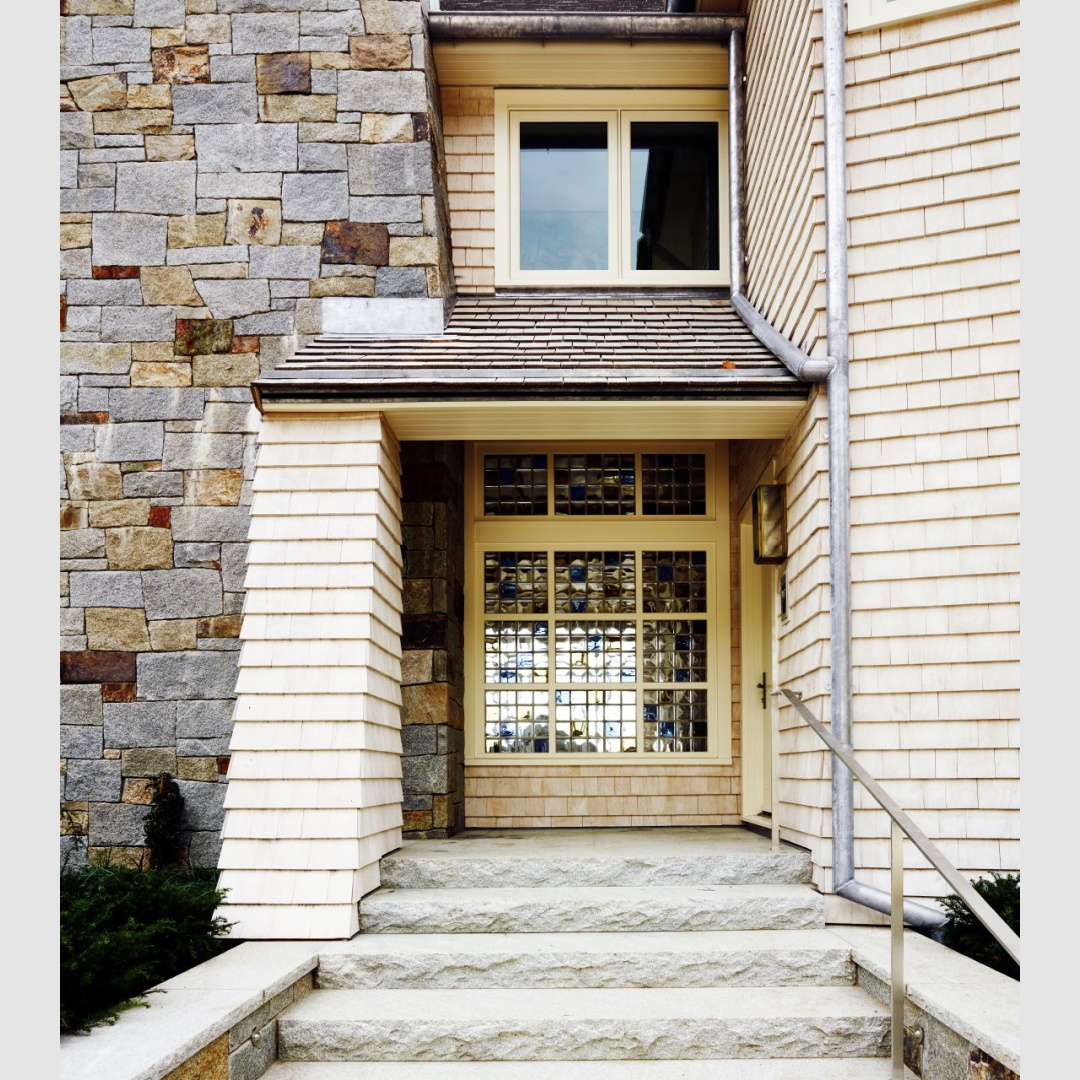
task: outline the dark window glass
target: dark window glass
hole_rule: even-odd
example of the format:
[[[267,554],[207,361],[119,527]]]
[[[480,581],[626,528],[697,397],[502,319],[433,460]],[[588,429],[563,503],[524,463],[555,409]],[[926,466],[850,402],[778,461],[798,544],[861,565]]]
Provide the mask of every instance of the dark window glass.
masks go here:
[[[520,270],[606,270],[608,266],[608,172],[607,123],[553,123],[530,122],[520,124]]]
[[[719,189],[718,128],[716,122],[635,122],[631,124],[631,149],[632,237],[635,269],[659,271],[698,271],[719,269]]]

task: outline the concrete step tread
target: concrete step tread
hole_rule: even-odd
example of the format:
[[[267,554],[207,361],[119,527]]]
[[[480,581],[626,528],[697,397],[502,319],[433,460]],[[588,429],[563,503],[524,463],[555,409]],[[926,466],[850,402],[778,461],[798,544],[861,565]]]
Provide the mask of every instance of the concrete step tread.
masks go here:
[[[277,1062],[264,1075],[266,1080],[386,1080],[390,1075],[396,1080],[891,1080],[890,1063],[887,1058],[815,1059],[814,1058],[768,1060],[736,1059],[605,1061],[500,1061],[418,1062],[396,1061],[344,1062]],[[908,1070],[905,1076],[914,1080],[914,1075]]]
[[[664,900],[777,898],[802,901],[808,898],[822,898],[807,884],[707,884],[703,885],[639,886],[563,886],[540,890],[533,888],[439,888],[423,889],[381,888],[365,896],[361,902],[361,912],[366,907],[384,903],[403,904],[429,904],[452,900],[459,902],[484,902],[512,905],[525,900],[548,903],[559,900],[572,904],[583,902],[614,902],[645,899]]]
[[[850,947],[830,930],[808,929],[769,930],[694,931],[542,933],[523,934],[508,932],[357,935],[348,941],[329,944],[320,948],[321,962],[341,956],[426,955],[548,955],[563,952],[582,954],[609,955],[613,953],[701,955],[705,953],[736,952],[836,951],[850,956]]]
[[[460,1026],[479,1021],[490,1030],[526,1017],[530,1021],[580,1021],[583,1017],[628,1020],[685,1020],[856,1017],[887,1017],[888,1011],[857,987],[741,987],[737,988],[497,989],[361,989],[317,990],[281,1013],[279,1028],[299,1022],[404,1021],[412,1023],[450,1021]]]

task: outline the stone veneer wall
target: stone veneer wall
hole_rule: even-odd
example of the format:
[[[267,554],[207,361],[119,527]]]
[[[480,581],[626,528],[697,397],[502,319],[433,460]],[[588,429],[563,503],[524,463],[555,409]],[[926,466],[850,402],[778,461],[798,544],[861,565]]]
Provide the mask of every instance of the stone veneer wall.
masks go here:
[[[152,776],[165,770],[180,778],[192,863],[215,863],[232,715],[257,414],[251,407],[249,382],[322,327],[322,297],[442,297],[452,294],[437,89],[425,32],[423,4],[414,0],[61,0],[61,692],[62,844],[69,850],[138,862]]]
[[[402,500],[404,549],[402,653],[402,759],[405,835],[418,838],[442,838],[464,828],[464,668],[463,645],[464,593],[464,448],[461,442],[409,442],[402,444]]]

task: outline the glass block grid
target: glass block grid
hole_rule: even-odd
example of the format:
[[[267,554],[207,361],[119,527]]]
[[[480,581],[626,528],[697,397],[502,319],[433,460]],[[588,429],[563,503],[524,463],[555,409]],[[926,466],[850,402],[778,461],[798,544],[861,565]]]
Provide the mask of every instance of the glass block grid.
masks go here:
[[[555,611],[559,613],[633,613],[636,609],[635,587],[636,561],[634,552],[606,551],[558,551],[554,553]]]
[[[522,454],[484,455],[484,512],[486,516],[502,516],[511,515],[528,516],[547,515],[547,454]]]
[[[643,722],[644,750],[654,752],[683,752],[708,751],[707,715],[707,691],[703,689],[682,690],[668,689],[644,690]]]
[[[703,620],[666,620],[662,621],[645,621],[642,626],[643,644],[643,681],[655,683],[707,683],[707,623]]]
[[[576,753],[603,752],[635,752],[637,748],[637,716],[636,691],[563,689],[555,692],[556,751]]]
[[[642,551],[642,609],[644,613],[683,613],[704,612],[706,608],[706,551]]]
[[[642,513],[646,515],[704,515],[706,511],[706,458],[704,454],[667,453],[663,454],[641,454]]]
[[[486,614],[545,614],[548,608],[548,561],[546,552],[485,551],[484,556],[484,610]]]
[[[633,515],[635,511],[635,454],[604,454],[555,454],[553,462],[555,515],[576,516]]]
[[[636,623],[629,621],[582,621],[555,623],[555,681],[561,683],[612,682],[635,682],[637,674],[636,643]]]
[[[548,623],[533,621],[487,621],[484,628],[485,683],[546,683],[548,676]]]
[[[486,691],[485,696],[485,748],[488,753],[548,753],[548,727],[549,695],[547,691]]]

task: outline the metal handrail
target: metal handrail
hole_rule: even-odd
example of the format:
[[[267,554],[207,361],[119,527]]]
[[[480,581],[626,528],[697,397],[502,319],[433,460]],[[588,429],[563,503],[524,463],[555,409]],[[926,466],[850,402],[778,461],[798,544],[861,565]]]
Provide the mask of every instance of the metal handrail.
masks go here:
[[[1020,939],[960,872],[856,758],[810,711],[797,692],[780,688],[774,695],[782,695],[833,754],[863,786],[891,819],[891,951],[892,1073],[895,1080],[904,1078],[903,1048],[904,1013],[903,946],[903,835],[906,835],[1016,963],[1020,965]],[[772,827],[774,848],[779,847],[778,796],[778,725],[774,720],[772,745],[773,777]]]

